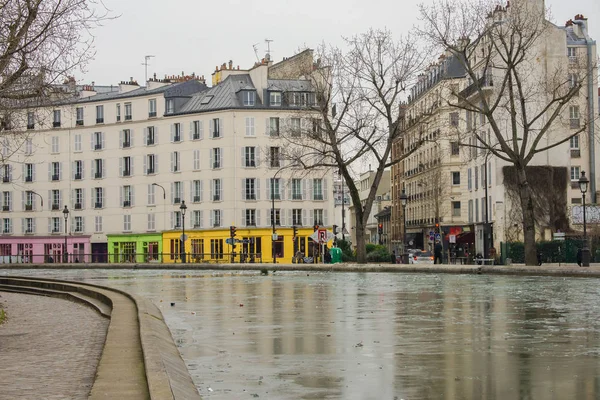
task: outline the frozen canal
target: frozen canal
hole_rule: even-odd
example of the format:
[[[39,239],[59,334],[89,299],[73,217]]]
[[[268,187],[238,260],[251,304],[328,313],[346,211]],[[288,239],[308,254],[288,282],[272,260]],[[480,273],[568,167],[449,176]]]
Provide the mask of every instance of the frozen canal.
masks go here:
[[[461,275],[327,273],[277,273],[262,277],[258,272],[162,271],[103,270],[91,271],[0,271],[0,275],[31,275],[87,281],[122,289],[149,298],[159,305],[200,393],[207,399],[460,399],[600,399],[600,287],[597,279]]]

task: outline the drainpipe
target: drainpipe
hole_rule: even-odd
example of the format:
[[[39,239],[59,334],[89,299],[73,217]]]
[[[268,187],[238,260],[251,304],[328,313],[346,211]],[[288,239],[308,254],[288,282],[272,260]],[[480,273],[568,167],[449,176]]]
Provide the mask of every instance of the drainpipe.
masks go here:
[[[580,26],[582,32],[587,45],[587,75],[588,97],[588,122],[589,126],[588,137],[589,152],[590,190],[590,203],[596,203],[596,177],[595,154],[595,138],[594,133],[595,127],[593,122],[594,120],[594,99],[595,95],[593,89],[593,80],[592,51],[595,41],[590,38],[588,34],[586,24],[581,20],[575,20],[574,23]]]

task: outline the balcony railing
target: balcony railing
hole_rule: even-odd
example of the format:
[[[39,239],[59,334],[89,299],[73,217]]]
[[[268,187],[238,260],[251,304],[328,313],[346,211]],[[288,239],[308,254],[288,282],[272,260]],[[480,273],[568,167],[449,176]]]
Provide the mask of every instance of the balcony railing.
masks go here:
[[[193,202],[200,202],[201,200],[200,201],[200,196],[193,196]]]
[[[296,193],[292,194],[292,200],[302,200],[302,195],[300,194],[294,194]]]
[[[148,146],[153,145],[155,144],[154,139],[147,139],[146,144]]]
[[[54,120],[53,125],[54,128],[59,127],[61,126],[61,122],[59,121],[55,121]]]
[[[33,181],[33,177],[31,176],[26,176],[25,178],[25,182],[31,182]]]
[[[152,111],[154,112],[149,112],[149,118],[157,117],[155,116],[157,115],[156,111]]]
[[[467,98],[474,94],[478,92],[478,88],[485,89],[489,89],[487,88],[493,87],[493,79],[489,76],[485,75],[477,80],[479,81],[473,83],[459,93],[459,97]]]
[[[129,148],[131,145],[130,141],[124,141],[122,145],[123,148]]]
[[[179,197],[175,197],[174,200],[174,204],[180,204],[181,202],[181,198]]]
[[[221,196],[219,195],[213,195],[213,201],[219,201],[221,200]]]
[[[59,180],[59,176],[58,174],[54,174],[53,176],[52,174],[52,181],[57,181]]]
[[[132,120],[132,115],[125,115],[125,120],[127,121]]]
[[[10,182],[10,177],[8,176],[4,176],[2,179],[3,182],[6,183]]]
[[[313,200],[318,201],[322,200],[324,199],[322,194],[314,194]]]
[[[147,170],[147,174],[154,174],[155,172],[153,168],[148,168]]]
[[[95,174],[95,178],[97,179],[102,178],[102,172],[96,172]]]
[[[82,203],[75,203],[74,205],[74,209],[78,210],[82,209]]]
[[[129,201],[123,201],[123,207],[131,207],[131,202]]]
[[[81,180],[82,178],[82,174],[80,173],[76,173],[74,177],[75,180]]]
[[[97,150],[101,150],[102,148],[102,144],[98,143],[97,142],[94,146],[94,149]]]
[[[28,211],[32,211],[33,209],[33,205],[31,204],[26,204],[25,206],[25,210]]]
[[[5,205],[3,206],[2,207],[2,211],[10,211],[10,206]]]
[[[213,165],[213,169],[216,169],[221,167],[219,162],[214,162]]]
[[[95,202],[94,208],[98,209],[102,208],[102,202]]]
[[[58,210],[60,209],[60,205],[58,203],[54,203],[51,205],[51,209],[54,210]]]
[[[577,158],[581,157],[580,149],[571,149],[570,152],[571,158]]]
[[[181,140],[181,136],[179,135],[175,135],[173,139],[174,142],[180,142]]]
[[[76,120],[76,125],[78,126],[82,126],[84,125],[84,121],[82,120]]]
[[[131,170],[127,169],[125,170],[123,170],[123,176],[126,177],[131,176]]]

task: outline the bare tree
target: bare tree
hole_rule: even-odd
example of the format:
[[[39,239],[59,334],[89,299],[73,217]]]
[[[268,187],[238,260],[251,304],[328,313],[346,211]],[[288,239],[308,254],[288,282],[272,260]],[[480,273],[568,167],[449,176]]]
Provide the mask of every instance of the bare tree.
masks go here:
[[[584,80],[585,69],[567,65],[566,48],[563,56],[552,56],[551,48],[565,35],[546,19],[546,11],[541,0],[518,0],[501,7],[496,1],[478,0],[437,0],[431,5],[420,5],[420,11],[424,24],[420,31],[429,43],[448,52],[460,61],[466,73],[468,86],[462,90],[454,86],[447,104],[466,113],[467,130],[462,132],[461,144],[487,151],[513,166],[517,175],[527,265],[536,265],[534,204],[527,168],[536,156],[566,142],[586,129],[589,120],[572,129],[562,121],[567,118],[568,106],[574,102]],[[478,118],[485,126],[475,127]]]
[[[323,46],[317,51],[318,59],[311,75],[313,91],[316,95],[315,102],[291,117],[288,128],[282,130],[284,139],[291,145],[285,147],[283,157],[309,171],[334,170],[342,175],[347,185],[355,212],[357,261],[361,263],[366,262],[365,231],[368,220],[384,170],[412,153],[420,143],[415,142],[413,147],[404,146],[406,150],[401,159],[391,160],[392,143],[403,135],[403,116],[400,105],[401,95],[414,79],[422,64],[422,58],[415,41],[409,36],[395,41],[390,31],[373,30],[346,40],[347,50]],[[368,164],[374,165],[375,173],[367,198],[361,199],[360,194],[361,190],[356,184],[354,178],[359,170]]]
[[[7,0],[0,3],[0,115],[2,122],[0,126],[0,136],[4,150],[1,155],[3,163],[21,148],[27,135],[26,127],[28,121],[22,110],[37,107],[66,92],[59,87],[66,81],[73,82],[70,76],[75,70],[84,68],[94,55],[92,30],[105,20],[111,17],[100,1],[92,0]]]

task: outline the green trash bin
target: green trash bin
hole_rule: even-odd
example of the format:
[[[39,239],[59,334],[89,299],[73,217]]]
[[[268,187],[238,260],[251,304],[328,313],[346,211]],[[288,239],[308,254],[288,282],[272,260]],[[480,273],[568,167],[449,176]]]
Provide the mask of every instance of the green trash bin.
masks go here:
[[[331,258],[331,262],[334,263],[341,263],[342,261],[342,253],[341,249],[336,247],[332,247],[329,251],[330,251]]]

